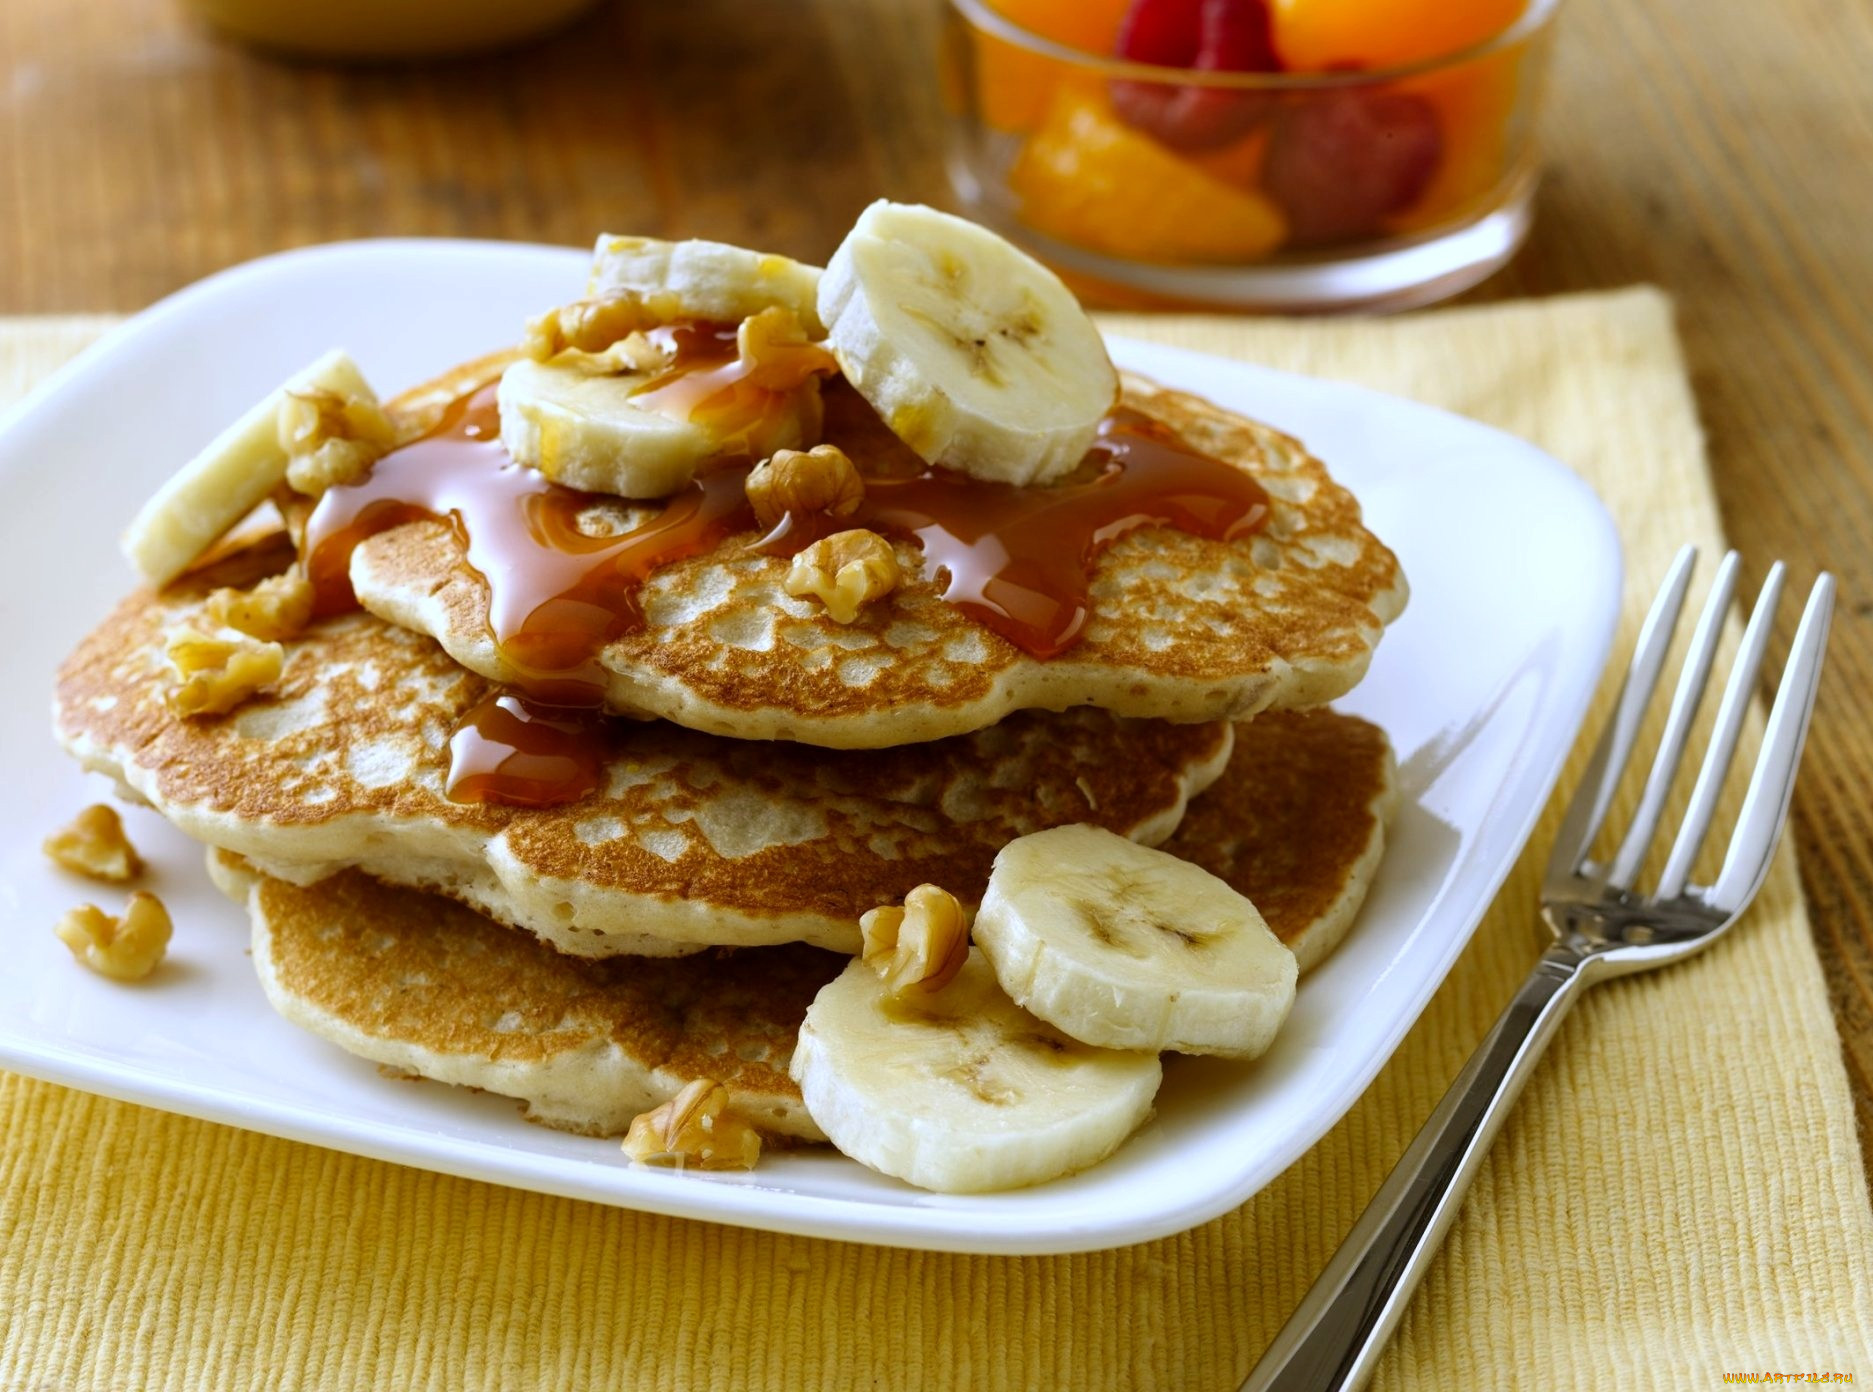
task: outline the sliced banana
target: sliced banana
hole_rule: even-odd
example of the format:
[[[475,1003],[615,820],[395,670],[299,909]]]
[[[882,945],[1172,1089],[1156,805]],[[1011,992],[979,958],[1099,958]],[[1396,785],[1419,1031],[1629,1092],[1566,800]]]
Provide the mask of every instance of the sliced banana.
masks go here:
[[[975,924],[974,935],[1007,993],[1028,1010],[1079,1040],[1113,1049],[1160,1049],[1248,1058],[1265,1052],[1295,999],[1297,963],[1248,899],[1195,865],[1092,826],[1065,826],[1018,838],[998,854]]]
[[[637,499],[666,497],[688,484],[702,465],[731,453],[764,459],[778,450],[800,447],[818,429],[821,418],[817,382],[808,382],[792,393],[773,393],[769,406],[725,435],[705,423],[647,408],[636,394],[649,379],[640,374],[592,375],[576,364],[542,363],[523,358],[505,370],[497,390],[502,443],[512,458],[569,487]]]
[[[667,241],[630,236],[602,235],[597,241],[587,293],[595,297],[629,293],[662,308],[667,317],[735,323],[773,305],[791,309],[814,339],[825,335],[816,306],[821,269],[781,256],[705,240]]]
[[[630,398],[645,379],[638,375],[593,376],[571,365],[544,364],[523,358],[504,372],[497,391],[502,443],[513,459],[571,487],[635,498],[665,497],[689,483],[699,465],[719,452],[713,434],[699,424],[640,408]]]
[[[894,1001],[877,973],[858,959],[816,995],[803,1023],[790,1067],[811,1116],[842,1153],[888,1175],[940,1192],[975,1192],[1022,1187],[1085,1169],[1111,1154],[1148,1116],[1163,1073],[1157,1056],[1097,1049],[1064,1036],[1010,1002],[980,951],[973,951],[956,978],[940,991]]]
[[[832,258],[819,285],[819,312],[845,376],[897,435],[926,461],[988,480],[1027,485],[1049,482],[1075,468],[1094,441],[1099,423],[1116,402],[1120,385],[1099,332],[1058,276],[1002,238],[972,222],[926,207],[879,201],[867,208]]]
[[[806,338],[796,314],[771,306],[739,322],[732,358],[712,348],[687,358],[678,344],[646,370],[596,371],[607,354],[561,354],[545,362],[529,356],[514,363],[504,373],[497,392],[503,444],[514,459],[572,487],[633,498],[663,497],[684,486],[705,463],[732,456],[758,460],[817,440],[824,419],[819,380],[838,370],[829,352]]]
[[[175,578],[231,527],[243,519],[285,480],[289,459],[280,439],[278,416],[289,392],[325,391],[377,400],[353,360],[343,350],[333,350],[288,380],[246,412],[168,480],[143,507],[122,537],[123,552],[151,583],[160,586]]]

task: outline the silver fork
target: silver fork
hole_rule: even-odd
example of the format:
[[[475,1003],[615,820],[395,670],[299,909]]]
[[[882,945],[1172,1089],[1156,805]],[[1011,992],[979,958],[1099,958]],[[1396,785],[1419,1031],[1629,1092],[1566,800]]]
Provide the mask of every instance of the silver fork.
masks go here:
[[[1697,551],[1682,548],[1645,620],[1616,707],[1565,815],[1547,868],[1541,912],[1555,939],[1242,1386],[1242,1392],[1326,1392],[1363,1386],[1452,1220],[1480,1162],[1560,1022],[1583,989],[1602,980],[1683,960],[1707,946],[1736,920],[1761,886],[1783,827],[1821,670],[1835,590],[1833,577],[1822,573],[1810,593],[1771,711],[1761,749],[1720,871],[1709,887],[1688,881],[1733,758],[1785,578],[1780,561],[1771,568],[1748,623],[1686,811],[1658,882],[1649,893],[1634,888],[1680,765],[1736,586],[1739,557],[1726,554],[1698,620],[1634,818],[1607,864],[1587,859],[1631,756],[1684,603]]]

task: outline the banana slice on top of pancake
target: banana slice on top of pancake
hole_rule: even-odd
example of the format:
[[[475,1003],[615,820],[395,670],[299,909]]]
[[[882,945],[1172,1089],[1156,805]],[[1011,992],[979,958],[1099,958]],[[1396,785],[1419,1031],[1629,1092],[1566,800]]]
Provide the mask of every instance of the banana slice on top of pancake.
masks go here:
[[[607,234],[597,240],[587,294],[595,298],[629,294],[641,298],[664,312],[664,318],[734,323],[774,306],[790,310],[812,338],[825,336],[816,305],[822,269],[781,256],[723,243],[694,239],[671,242],[648,238]]]
[[[639,408],[631,399],[642,378],[587,374],[577,368],[522,360],[506,369],[498,389],[502,443],[515,460],[569,486],[632,497],[655,498],[671,494],[691,481],[698,463],[712,455],[715,449],[706,431],[690,422]]]
[[[607,353],[572,352],[543,361],[525,357],[504,371],[498,389],[502,444],[513,459],[571,487],[642,500],[666,496],[687,485],[705,465],[726,457],[766,458],[776,451],[814,444],[822,426],[819,380],[836,372],[836,361],[809,336],[792,309],[770,305],[737,322],[664,324],[631,331],[633,371]]]
[[[1120,382],[1096,327],[1058,276],[996,234],[966,220],[923,206],[880,201],[867,208],[832,258],[818,287],[819,313],[846,378],[905,443],[926,461],[986,480],[1021,485],[1046,484],[1076,468],[1094,441],[1100,422],[1117,402]]]
[[[1022,1187],[1086,1169],[1112,1153],[1149,1114],[1163,1073],[1157,1055],[1098,1049],[1068,1036],[1013,1004],[980,951],[972,951],[957,976],[940,990],[896,996],[873,968],[856,959],[817,994],[802,1025],[789,1068],[811,1116],[842,1153],[884,1173],[939,1192],[975,1192]]]
[[[1296,961],[1249,900],[1209,872],[1171,855],[1137,846],[1095,827],[1074,824],[1032,834],[1009,843],[998,855],[975,924],[975,937],[1004,989],[1018,1004],[1075,1038],[1111,1049],[1159,1049],[1253,1059],[1267,1049],[1293,1003],[1298,975]]]
[[[498,389],[502,444],[515,460],[571,487],[636,499],[662,498],[686,486],[703,466],[728,456],[765,458],[777,450],[817,443],[821,422],[818,381],[837,372],[836,360],[814,341],[824,335],[815,304],[821,269],[780,256],[715,242],[604,236],[597,245],[586,299],[550,312],[530,323],[525,357],[508,368]]]

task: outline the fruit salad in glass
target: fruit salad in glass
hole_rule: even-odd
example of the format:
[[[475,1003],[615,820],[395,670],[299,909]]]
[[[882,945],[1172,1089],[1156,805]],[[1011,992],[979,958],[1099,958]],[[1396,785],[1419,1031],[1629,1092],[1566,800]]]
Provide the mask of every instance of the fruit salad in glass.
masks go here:
[[[945,0],[944,96],[952,118],[951,177],[969,212],[1020,239],[1094,298],[1107,303],[1201,303],[1278,310],[1403,307],[1440,298],[1477,282],[1509,258],[1526,233],[1536,173],[1531,125],[1557,0]]]

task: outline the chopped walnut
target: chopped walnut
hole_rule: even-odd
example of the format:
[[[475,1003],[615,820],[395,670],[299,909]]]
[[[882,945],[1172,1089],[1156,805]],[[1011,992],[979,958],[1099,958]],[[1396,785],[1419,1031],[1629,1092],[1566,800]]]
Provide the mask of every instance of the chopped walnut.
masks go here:
[[[521,350],[535,361],[570,366],[594,375],[629,373],[652,375],[662,371],[674,361],[675,345],[654,340],[643,331],[676,319],[680,308],[669,295],[646,297],[629,294],[579,301],[551,310],[529,321]]]
[[[934,885],[924,883],[909,892],[902,907],[886,906],[872,909],[860,918],[864,961],[882,976],[888,994],[900,998],[914,991],[934,992],[945,986],[961,971],[970,951],[970,933],[964,909],[954,895]]]
[[[681,307],[675,296],[667,293],[645,296],[626,293],[577,301],[552,309],[528,321],[521,346],[523,353],[536,361],[549,362],[569,357],[597,357],[632,337],[642,338],[642,331],[673,321],[681,316]]]
[[[772,305],[743,320],[737,330],[737,351],[748,383],[768,391],[793,392],[817,375],[829,376],[838,371],[838,362],[828,350],[813,341],[794,310]]]
[[[758,1160],[762,1144],[759,1132],[726,1110],[729,1098],[726,1089],[716,1081],[700,1077],[686,1085],[676,1096],[655,1109],[634,1118],[621,1147],[628,1156],[639,1163],[720,1170],[753,1168]]]
[[[64,868],[97,880],[120,883],[134,879],[143,868],[140,858],[125,834],[119,814],[107,804],[95,804],[82,810],[68,826],[47,837],[42,844],[45,854]]]
[[[644,332],[633,332],[609,347],[604,353],[593,356],[592,363],[604,366],[608,372],[627,372],[647,376],[659,374],[671,365],[675,357],[674,345],[654,341]]]
[[[283,640],[297,637],[310,621],[315,594],[309,581],[296,567],[264,580],[249,590],[221,589],[209,595],[206,606],[207,615],[218,624],[260,640]]]
[[[325,390],[287,392],[278,416],[279,442],[289,457],[287,479],[294,490],[309,497],[318,497],[329,487],[354,481],[397,442],[397,428],[374,396],[346,394]]]
[[[316,506],[316,501],[299,493],[286,483],[282,483],[271,495],[271,500],[279,513],[286,532],[297,554],[305,554],[308,521]]]
[[[839,532],[810,545],[795,556],[783,586],[787,594],[796,598],[817,596],[831,619],[844,625],[854,622],[864,606],[891,593],[901,581],[901,571],[890,543],[873,531],[858,529]]]
[[[808,451],[782,449],[756,467],[747,478],[745,492],[761,525],[772,528],[786,515],[824,514],[837,517],[850,516],[865,497],[865,484],[849,457],[836,445],[822,444]]]
[[[151,974],[163,958],[173,930],[168,910],[156,896],[140,891],[132,894],[121,918],[114,918],[93,905],[85,904],[66,912],[54,929],[76,959],[98,973],[121,981],[139,980]]]
[[[261,642],[243,635],[232,638],[213,637],[187,627],[171,632],[166,645],[166,656],[178,679],[167,695],[169,709],[182,716],[225,713],[275,683],[283,671],[284,651],[278,642]]]

